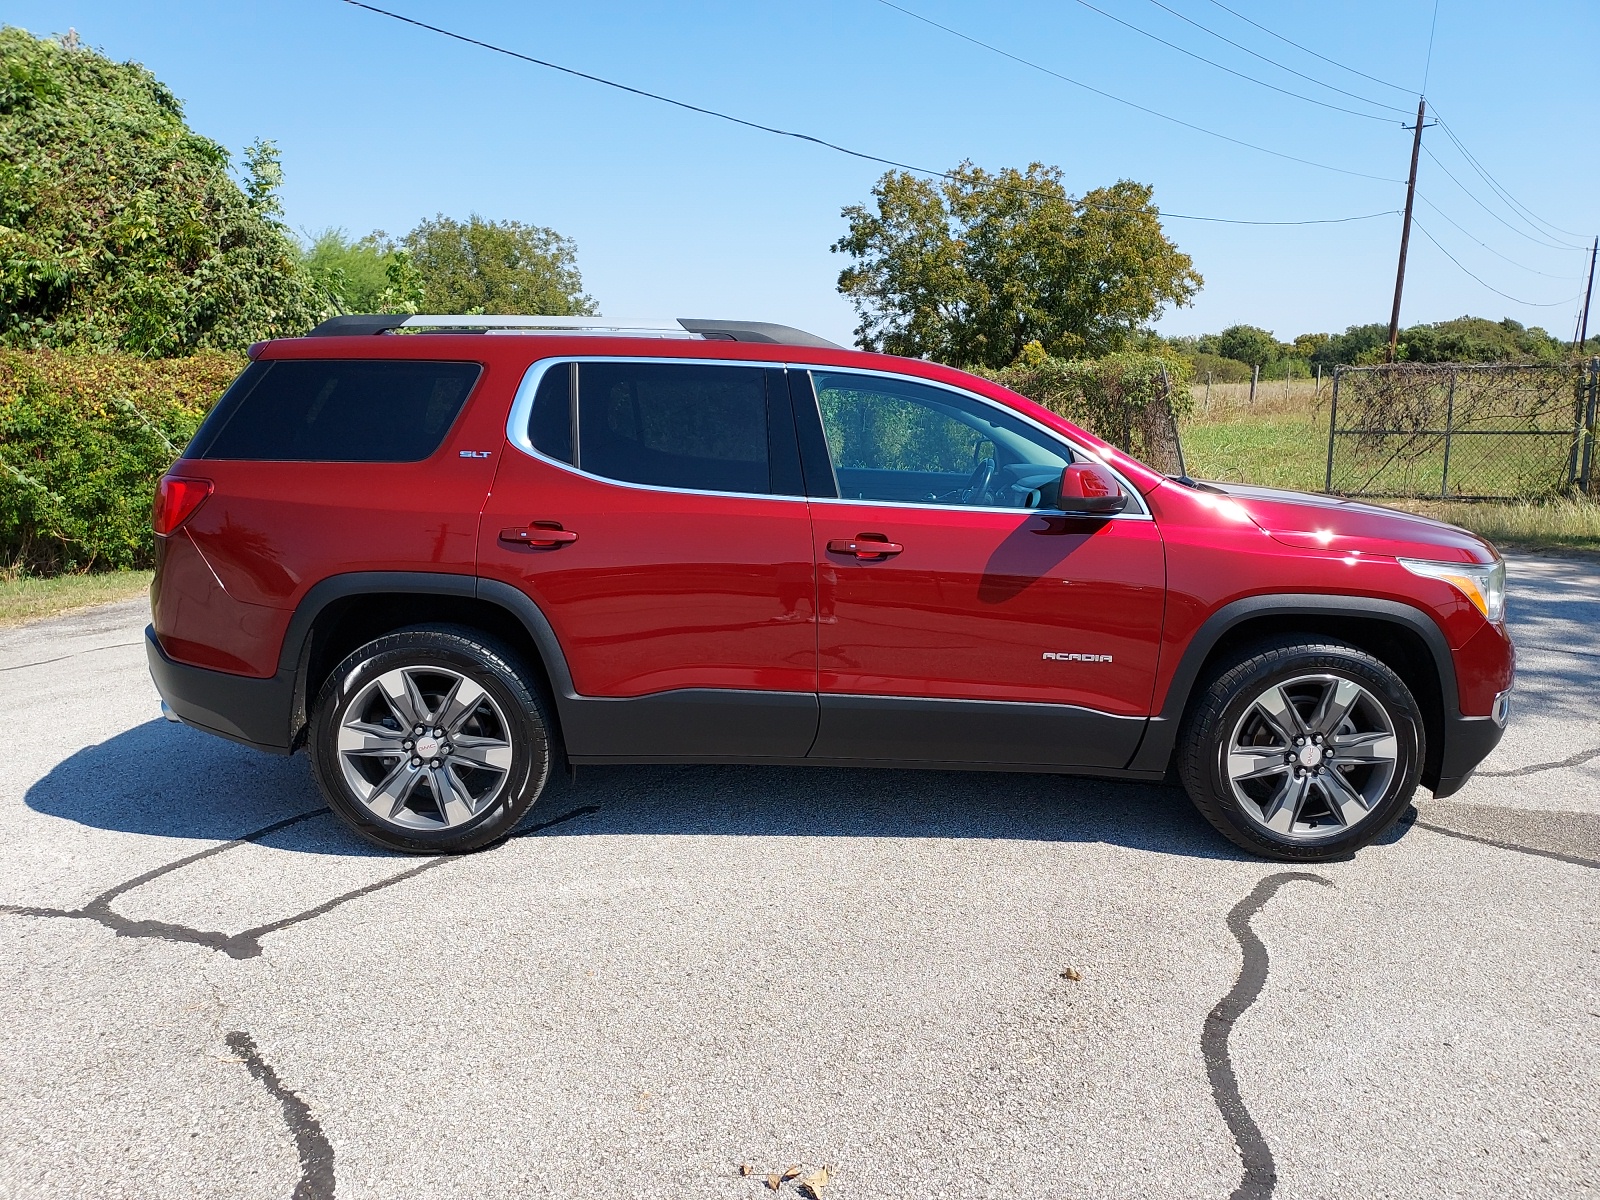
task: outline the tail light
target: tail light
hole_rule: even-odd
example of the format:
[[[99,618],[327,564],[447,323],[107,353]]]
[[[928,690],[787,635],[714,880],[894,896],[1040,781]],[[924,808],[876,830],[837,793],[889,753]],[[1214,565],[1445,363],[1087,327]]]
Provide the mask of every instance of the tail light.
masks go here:
[[[170,534],[191,517],[213,490],[212,481],[166,475],[159,479],[152,512],[152,526],[155,533],[162,536]]]

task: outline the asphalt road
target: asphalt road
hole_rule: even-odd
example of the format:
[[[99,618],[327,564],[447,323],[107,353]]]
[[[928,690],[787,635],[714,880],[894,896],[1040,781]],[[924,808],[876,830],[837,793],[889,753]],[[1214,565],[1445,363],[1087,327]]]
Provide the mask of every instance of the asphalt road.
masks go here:
[[[0,790],[0,1197],[766,1197],[768,1172],[829,1170],[822,1197],[1575,1197],[1600,1193],[1600,887],[1600,565],[1531,557],[1511,563],[1511,614],[1521,650],[1516,715],[1504,743],[1466,790],[1444,802],[1419,794],[1415,818],[1351,861],[1295,871],[1235,853],[1170,789],[1036,776],[741,768],[597,768],[543,800],[514,841],[462,860],[392,858],[357,843],[322,810],[303,757],[275,760],[160,720],[141,645],[142,604],[117,605],[0,633],[0,699],[8,718]]]

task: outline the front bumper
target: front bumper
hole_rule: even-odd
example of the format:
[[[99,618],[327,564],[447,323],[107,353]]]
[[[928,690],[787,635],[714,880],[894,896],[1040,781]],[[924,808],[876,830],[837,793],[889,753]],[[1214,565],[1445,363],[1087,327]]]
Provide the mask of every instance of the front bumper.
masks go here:
[[[1442,753],[1437,781],[1422,780],[1432,788],[1435,798],[1447,797],[1459,791],[1479,764],[1494,750],[1503,735],[1510,708],[1510,689],[1496,696],[1492,715],[1484,717],[1448,717],[1444,723]]]
[[[191,726],[272,754],[285,755],[291,753],[289,733],[294,680],[279,677],[253,678],[178,663],[165,655],[151,626],[145,632],[147,654],[151,675],[163,702],[164,712]]]

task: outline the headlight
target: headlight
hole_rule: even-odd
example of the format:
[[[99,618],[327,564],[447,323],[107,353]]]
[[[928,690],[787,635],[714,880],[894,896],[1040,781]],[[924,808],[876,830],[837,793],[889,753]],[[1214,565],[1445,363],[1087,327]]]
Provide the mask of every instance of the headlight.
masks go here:
[[[1469,599],[1490,622],[1498,622],[1503,618],[1505,605],[1505,568],[1503,560],[1487,565],[1450,563],[1400,558],[1399,563],[1413,574],[1445,581],[1453,585]]]

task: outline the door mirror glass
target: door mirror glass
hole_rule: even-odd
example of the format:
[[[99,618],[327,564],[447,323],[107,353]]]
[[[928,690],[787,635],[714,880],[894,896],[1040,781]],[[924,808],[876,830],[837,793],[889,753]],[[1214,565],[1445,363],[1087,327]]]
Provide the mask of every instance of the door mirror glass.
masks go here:
[[[1099,515],[1109,515],[1121,512],[1128,506],[1129,498],[1117,479],[1108,469],[1097,463],[1082,461],[1067,466],[1062,473],[1059,504],[1063,512]]]

